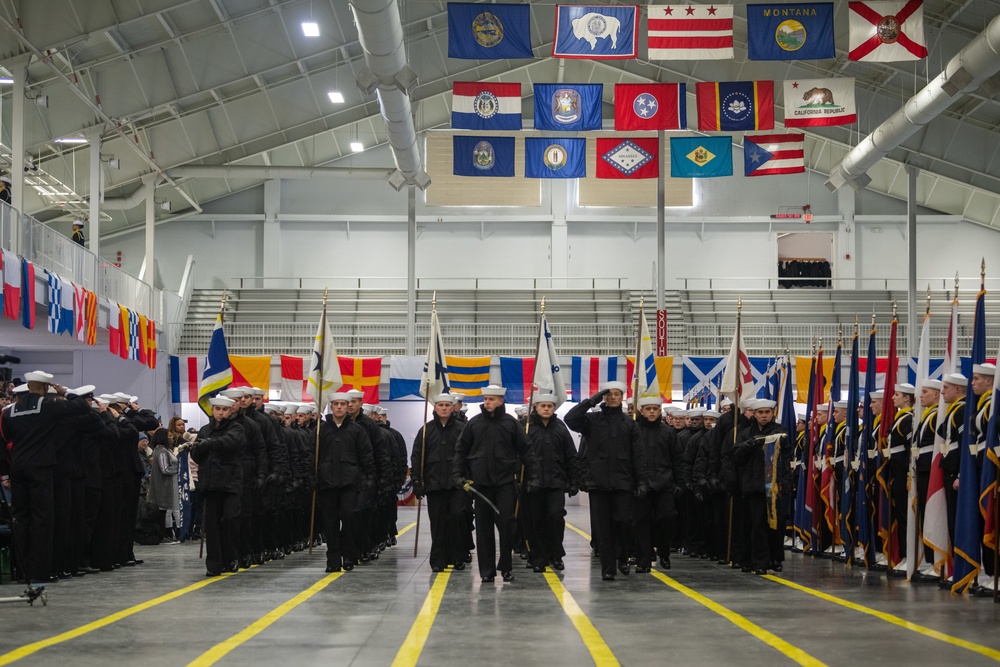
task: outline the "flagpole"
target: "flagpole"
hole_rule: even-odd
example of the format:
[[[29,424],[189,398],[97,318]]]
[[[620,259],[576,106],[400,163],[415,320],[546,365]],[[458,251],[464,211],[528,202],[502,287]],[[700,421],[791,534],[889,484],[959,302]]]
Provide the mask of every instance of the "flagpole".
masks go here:
[[[633,385],[633,420],[637,421],[638,417],[637,400],[638,402],[639,369],[641,349],[642,329],[641,325],[643,312],[644,300],[640,295],[639,314],[637,321],[636,330],[637,334],[636,339],[636,347],[635,360],[633,366],[633,372],[634,376]]]
[[[219,318],[220,322],[220,326],[223,326],[224,321],[225,307],[227,299],[227,292],[224,287],[220,305],[220,313]],[[203,528],[201,531],[199,551],[199,559],[202,559],[204,554],[205,536],[205,532]],[[211,421],[211,413],[208,414]],[[223,331],[224,333],[224,326]]]
[[[529,392],[528,409],[527,418],[525,424],[525,436],[527,437],[529,431],[533,401],[533,397],[535,389],[534,377],[537,367],[541,344],[541,340],[544,334],[542,327],[545,309],[545,297],[543,296],[540,304],[539,327],[539,331],[537,339],[532,376],[531,388]],[[515,505],[514,516],[516,520],[519,515],[520,500],[521,500],[519,493]],[[522,461],[519,481],[523,486],[525,473],[525,465]],[[530,548],[526,537],[525,544]]]
[[[733,407],[734,420],[733,429],[733,446],[735,447],[737,440],[737,433],[741,407],[742,373],[742,369],[737,368],[735,379],[735,401]],[[735,360],[738,365],[740,358],[742,296],[738,294],[736,331],[735,338],[736,355]],[[734,495],[730,493],[729,506],[728,531],[727,544],[727,562],[732,562],[731,556]]]
[[[420,478],[422,484],[424,479],[426,444],[426,431],[428,419],[429,397],[431,383],[428,376],[427,386],[424,391],[423,425],[421,431],[421,455]],[[413,558],[417,557],[419,541],[420,521],[422,505],[422,498],[418,496],[417,503],[417,514],[414,538],[414,543]],[[432,293],[432,323],[436,312],[436,289]],[[431,335],[428,344],[436,346],[437,342],[435,338],[432,324]],[[435,377],[438,369],[434,368]],[[429,367],[425,372],[430,372]],[[437,360],[439,364],[441,360]]]
[[[314,540],[315,520],[317,497],[319,453],[320,432],[322,420],[322,407],[323,393],[322,386],[325,378],[323,366],[325,355],[321,354],[319,358],[319,381],[317,385],[318,396],[315,397],[318,416],[317,420],[314,451],[314,487],[312,492],[309,539],[309,554],[312,554]],[[323,339],[320,344],[320,350],[326,351],[326,335],[328,327],[326,325],[326,312],[328,288],[324,288],[321,319],[321,335]]]

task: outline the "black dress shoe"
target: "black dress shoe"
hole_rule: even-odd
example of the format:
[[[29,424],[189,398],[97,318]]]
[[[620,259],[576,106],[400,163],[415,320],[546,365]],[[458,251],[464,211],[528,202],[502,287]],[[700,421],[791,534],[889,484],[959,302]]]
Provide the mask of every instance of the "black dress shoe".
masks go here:
[[[339,572],[343,569],[341,567],[329,566],[327,566],[325,571],[327,572],[325,573],[332,573]]]
[[[458,571],[462,571],[466,569],[465,564],[464,562],[460,562],[453,565],[453,570]]]
[[[514,580],[514,575],[512,571],[504,571],[506,572],[501,572],[502,578],[504,582],[510,582]]]
[[[912,582],[917,583],[936,584],[940,582],[940,577],[936,575],[928,574],[919,572],[915,572],[911,580]]]
[[[659,559],[659,564],[662,569],[667,570],[671,569],[671,562],[669,556],[664,556]]]
[[[135,558],[133,561],[134,565],[140,565],[144,564],[144,560],[142,559]]]
[[[615,574],[613,573],[603,573],[602,576],[602,580],[607,581],[614,581],[615,579]]]
[[[527,560],[529,556],[527,552],[519,552],[519,558],[522,560]]]
[[[757,575],[766,575],[767,573],[767,569],[763,568],[758,568],[754,570],[754,574]]]
[[[740,570],[744,573],[748,573],[752,571],[752,569],[748,566],[740,566]]]
[[[718,565],[727,565],[730,563],[724,559],[719,559],[717,562]]]
[[[544,573],[547,567],[543,566],[539,566],[537,565],[532,567],[534,573]]]
[[[209,577],[216,577],[221,576],[221,572],[210,570],[206,572],[206,576]]]
[[[630,566],[627,562],[619,565],[618,569],[623,575],[628,576],[630,572]]]
[[[244,569],[249,569],[253,563],[252,557],[245,557],[239,561],[239,568]]]
[[[343,566],[343,570],[346,572],[352,572],[355,566],[354,564],[349,562],[345,562]]]
[[[444,568],[438,567],[432,567],[432,572],[437,573],[443,572],[444,570]]]
[[[467,552],[465,556],[465,563],[471,563],[472,561],[472,557],[471,552]]]
[[[84,576],[88,573],[80,568],[72,573],[73,578],[74,577],[82,577]]]
[[[650,567],[636,566],[635,572],[638,573],[649,573],[650,571]]]
[[[776,572],[781,572],[783,571],[783,567],[781,563],[779,562],[775,562],[771,564],[770,569]]]
[[[494,576],[485,576],[481,578],[481,582],[484,583],[493,583],[495,579]]]
[[[564,561],[561,559],[555,559],[552,565],[555,570],[560,571],[564,571],[565,567]]]
[[[390,538],[390,545],[392,546],[396,546],[398,542],[397,543],[397,538],[394,536]]]
[[[88,566],[85,567],[81,570],[87,574],[96,574],[102,571],[100,569]]]

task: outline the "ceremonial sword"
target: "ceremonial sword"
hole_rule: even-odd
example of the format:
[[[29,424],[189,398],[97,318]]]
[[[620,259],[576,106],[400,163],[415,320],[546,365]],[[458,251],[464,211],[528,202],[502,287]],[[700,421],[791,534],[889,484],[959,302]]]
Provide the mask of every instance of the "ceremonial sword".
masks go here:
[[[474,487],[471,481],[463,485],[463,490],[474,493],[476,496],[484,502],[499,516],[500,512],[496,505]]]

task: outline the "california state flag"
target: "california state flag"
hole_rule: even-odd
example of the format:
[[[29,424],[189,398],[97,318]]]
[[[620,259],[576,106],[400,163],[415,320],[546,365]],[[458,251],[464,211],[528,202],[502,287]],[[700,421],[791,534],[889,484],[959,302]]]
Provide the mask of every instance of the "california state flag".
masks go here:
[[[856,61],[886,62],[916,60],[926,58],[928,53],[925,39],[923,17],[922,0],[906,0],[902,1],[849,1],[849,59]]]

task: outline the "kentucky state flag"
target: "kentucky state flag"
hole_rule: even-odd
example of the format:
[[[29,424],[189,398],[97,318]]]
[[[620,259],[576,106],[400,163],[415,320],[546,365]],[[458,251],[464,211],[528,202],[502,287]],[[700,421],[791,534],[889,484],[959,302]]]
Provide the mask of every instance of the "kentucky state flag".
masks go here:
[[[558,58],[615,59],[632,59],[637,57],[639,10],[638,6],[580,5],[556,5],[556,25],[552,56]]]
[[[701,82],[696,84],[698,113],[698,129],[704,131],[748,131],[774,129],[774,94],[772,81],[741,81],[739,82]]]
[[[514,177],[514,160],[515,142],[513,137],[500,137],[457,135],[453,136],[453,173],[457,176],[480,177]]]
[[[602,106],[603,84],[534,84],[534,129],[541,130],[574,132],[602,129]]]
[[[731,136],[720,136],[718,137],[670,137],[671,176],[675,178],[705,178],[733,175]]]
[[[774,4],[747,4],[748,46],[750,60],[806,60],[835,58],[834,28],[833,19],[835,5],[831,2],[814,3]]]
[[[502,4],[448,3],[448,57],[457,59],[492,60],[533,58],[530,34],[530,9],[528,4]]]
[[[655,137],[634,137],[628,138],[596,139],[597,150],[596,173],[597,178],[620,179],[624,178],[633,179],[657,178],[659,174],[659,140]]]
[[[586,178],[586,138],[565,138],[529,137],[524,139],[525,145],[525,170],[524,174],[526,178]]]

